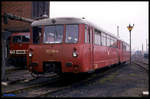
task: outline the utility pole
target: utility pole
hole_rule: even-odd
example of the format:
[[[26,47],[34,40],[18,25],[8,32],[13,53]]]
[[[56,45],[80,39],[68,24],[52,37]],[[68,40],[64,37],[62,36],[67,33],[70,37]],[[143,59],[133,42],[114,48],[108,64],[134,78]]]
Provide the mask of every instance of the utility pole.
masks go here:
[[[144,55],[143,46],[143,42],[142,45],[142,55]]]
[[[142,44],[142,53],[143,51],[143,42]]]
[[[119,38],[119,26],[117,26],[117,35]]]
[[[147,48],[147,38],[146,41],[146,53],[148,51]]]
[[[130,65],[131,63],[131,31],[134,26],[134,23],[132,27],[129,23],[129,27],[128,25],[127,27],[129,31],[130,43]]]

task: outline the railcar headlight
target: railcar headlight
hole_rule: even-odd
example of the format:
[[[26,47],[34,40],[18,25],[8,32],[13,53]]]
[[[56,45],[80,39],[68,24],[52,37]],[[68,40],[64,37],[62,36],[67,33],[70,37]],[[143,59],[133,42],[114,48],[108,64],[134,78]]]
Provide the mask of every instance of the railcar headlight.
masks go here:
[[[15,54],[15,50],[10,50],[10,54]]]
[[[32,57],[32,52],[29,52],[29,57]]]
[[[73,52],[72,56],[73,54],[73,57],[78,57],[78,54],[75,52]]]

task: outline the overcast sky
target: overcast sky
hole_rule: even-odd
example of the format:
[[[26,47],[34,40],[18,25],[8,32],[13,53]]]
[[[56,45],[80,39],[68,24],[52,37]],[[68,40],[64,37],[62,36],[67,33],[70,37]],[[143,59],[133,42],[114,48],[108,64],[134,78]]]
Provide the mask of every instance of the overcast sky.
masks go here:
[[[148,2],[104,2],[71,2],[65,1],[61,2],[55,1],[51,1],[50,4],[50,16],[51,18],[56,17],[76,17],[80,18],[84,17],[88,20],[94,23],[105,30],[117,36],[117,26],[119,26],[119,35],[121,39],[129,43],[129,32],[127,28],[127,27],[129,24],[133,25],[134,23],[134,28],[133,28],[131,36],[132,40],[131,39],[132,49],[135,50],[141,50],[142,48],[142,43],[145,51],[146,49],[146,39],[149,39],[148,35],[149,31],[148,26],[149,28],[148,20],[149,22],[148,13]]]

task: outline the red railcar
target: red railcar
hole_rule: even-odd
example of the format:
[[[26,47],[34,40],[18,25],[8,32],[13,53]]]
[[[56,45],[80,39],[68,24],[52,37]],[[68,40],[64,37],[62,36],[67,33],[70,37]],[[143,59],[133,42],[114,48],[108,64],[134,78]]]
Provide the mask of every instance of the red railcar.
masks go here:
[[[14,33],[10,36],[9,47],[9,55],[8,53],[9,60],[12,62],[9,64],[13,64],[15,66],[20,66],[22,63],[22,65],[26,65],[26,56],[28,47],[30,43],[30,33],[28,32],[25,32],[21,33]]]
[[[46,19],[35,21],[31,24],[32,28],[30,34],[31,32],[32,43],[29,47],[29,51],[27,55],[27,66],[29,70],[30,71],[34,73],[48,73],[52,72],[61,73],[66,73],[68,72],[73,73],[90,72],[103,67],[128,61],[130,57],[129,56],[129,48],[128,44],[109,33],[103,30],[90,22],[89,22],[84,19],[74,18],[70,18],[64,17],[66,18],[60,18]]]

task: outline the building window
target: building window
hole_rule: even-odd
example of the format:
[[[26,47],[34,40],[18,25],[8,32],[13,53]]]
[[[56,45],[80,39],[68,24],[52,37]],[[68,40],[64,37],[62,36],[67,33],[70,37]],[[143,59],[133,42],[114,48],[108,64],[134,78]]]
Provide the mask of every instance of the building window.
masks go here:
[[[41,1],[33,1],[32,4],[32,18],[35,18],[33,19],[41,17],[43,17],[41,16],[45,14],[49,16],[49,2]]]

